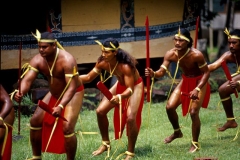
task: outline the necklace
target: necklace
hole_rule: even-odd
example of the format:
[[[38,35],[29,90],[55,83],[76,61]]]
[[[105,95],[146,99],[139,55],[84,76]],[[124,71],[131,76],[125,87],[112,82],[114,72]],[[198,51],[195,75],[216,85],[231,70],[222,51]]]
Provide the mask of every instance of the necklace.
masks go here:
[[[48,64],[48,62],[47,65],[50,73],[51,79],[51,85],[53,82],[53,77],[52,72],[55,65],[55,63],[59,53],[59,49],[57,47],[57,51],[55,56],[54,61],[51,67],[51,70]],[[48,61],[46,60],[45,58],[46,62]]]
[[[104,80],[103,83],[105,82],[110,78],[111,78],[118,64],[118,60],[114,67],[112,71],[111,68],[110,63],[108,63],[109,65],[110,74],[109,77]]]
[[[190,49],[188,47],[188,49],[182,57],[178,59],[178,64],[180,61],[180,60],[186,56]]]

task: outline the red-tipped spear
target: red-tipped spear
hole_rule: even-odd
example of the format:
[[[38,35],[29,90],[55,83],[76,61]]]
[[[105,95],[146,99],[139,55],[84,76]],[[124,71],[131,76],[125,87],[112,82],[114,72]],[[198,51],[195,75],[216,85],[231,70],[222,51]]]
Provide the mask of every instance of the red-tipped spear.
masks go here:
[[[223,60],[221,63],[221,65],[223,69],[227,79],[230,81],[232,80],[232,78],[229,70],[227,66],[226,61]],[[235,93],[236,98],[238,98],[238,93],[236,88],[234,91],[234,95]]]
[[[100,80],[97,84],[98,89],[101,91],[108,100],[111,100],[113,96],[112,94],[106,86],[105,86]]]
[[[199,23],[199,17],[198,15],[196,22],[196,30],[195,35],[194,48],[198,47],[197,46],[198,35]]]
[[[17,71],[19,71],[18,75],[19,83],[19,93],[21,93],[21,55],[22,43],[20,40],[19,47],[19,70]],[[18,109],[18,135],[20,135],[20,119],[21,113],[20,115],[21,109],[21,102],[19,102]]]
[[[148,17],[147,15],[145,23],[146,29],[146,66],[147,68],[150,67],[150,63],[149,50],[149,22]],[[147,94],[147,102],[150,102],[150,76],[147,76],[146,78]]]
[[[51,115],[52,115],[53,109],[48,105],[41,100],[38,101],[38,106],[45,111]],[[59,115],[59,118],[64,119],[62,120],[66,121],[68,120],[61,115]]]

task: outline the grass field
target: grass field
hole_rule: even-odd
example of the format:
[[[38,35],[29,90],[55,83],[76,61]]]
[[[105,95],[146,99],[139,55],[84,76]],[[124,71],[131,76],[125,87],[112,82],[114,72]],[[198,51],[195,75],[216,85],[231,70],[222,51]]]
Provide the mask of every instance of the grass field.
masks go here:
[[[193,153],[188,153],[188,150],[191,144],[191,118],[182,117],[181,112],[181,106],[177,110],[179,115],[180,125],[182,126],[183,138],[177,139],[168,145],[163,143],[164,138],[173,133],[173,130],[165,112],[165,108],[166,102],[158,103],[152,103],[149,111],[149,103],[145,102],[142,114],[142,126],[138,138],[135,151],[136,155],[134,159],[145,160],[190,160],[199,157],[214,157],[219,159],[217,160],[236,160],[240,159],[240,138],[238,138],[234,141],[232,141],[236,134],[238,129],[229,129],[224,132],[218,133],[216,130],[217,125],[222,125],[227,120],[221,104],[219,108],[217,106],[220,99],[219,98],[218,93],[212,93],[208,109],[201,109],[200,114],[201,122],[202,126],[199,141],[201,145],[200,151]],[[96,157],[91,157],[91,153],[100,146],[101,142],[100,134],[84,134],[82,136],[77,134],[78,142],[78,146],[76,160],[86,160],[90,159],[95,160],[105,160],[106,153]],[[23,138],[13,141],[12,156],[12,160],[23,160],[32,156],[31,149],[29,142],[29,117],[21,117],[21,130],[20,134]],[[79,122],[76,127],[76,131],[87,132],[99,132],[96,117],[95,111],[83,111],[80,115],[81,117]],[[120,154],[126,151],[127,138],[125,133],[125,131],[121,140],[125,144],[123,145],[117,141],[111,141],[111,157],[114,151],[116,151],[112,159],[114,159]],[[47,153],[43,153],[43,160],[64,160],[66,155],[56,155]],[[240,100],[235,98],[232,94],[235,115],[236,117],[240,116],[239,105]],[[108,113],[110,125],[110,136],[113,140],[113,129],[112,118],[113,112]],[[17,135],[18,119],[16,116],[13,135]]]

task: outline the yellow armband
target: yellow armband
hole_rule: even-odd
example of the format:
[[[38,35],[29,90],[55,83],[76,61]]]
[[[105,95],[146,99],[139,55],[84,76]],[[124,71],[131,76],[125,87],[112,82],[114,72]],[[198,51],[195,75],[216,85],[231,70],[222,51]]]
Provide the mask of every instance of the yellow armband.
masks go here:
[[[95,73],[100,74],[100,73],[94,66],[93,70]]]
[[[133,92],[132,89],[129,87],[126,89],[129,90],[132,96]]]
[[[26,73],[30,70],[32,70],[37,73],[39,72],[38,69],[37,69],[33,67],[28,63],[25,63],[22,67],[23,72],[24,71],[20,78],[23,78]]]
[[[75,76],[80,74],[77,72],[74,74],[65,74],[65,76],[70,78]]]
[[[199,68],[202,68],[207,65],[206,61],[203,65],[199,66]]]
[[[0,120],[3,121],[3,119],[4,118],[0,117]]]
[[[167,68],[167,67],[163,65],[159,66],[162,67],[166,72],[169,76],[171,78],[172,78],[171,74]],[[155,75],[154,74],[154,76],[155,76]]]

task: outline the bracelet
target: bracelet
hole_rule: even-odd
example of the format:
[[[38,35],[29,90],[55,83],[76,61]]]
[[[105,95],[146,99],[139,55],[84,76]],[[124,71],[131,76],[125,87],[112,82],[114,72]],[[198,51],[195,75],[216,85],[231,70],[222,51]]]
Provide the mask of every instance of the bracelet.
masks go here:
[[[153,77],[151,78],[155,78],[155,74],[157,73],[153,72]]]
[[[63,105],[61,104],[58,105],[58,106],[63,109],[64,109]]]
[[[0,117],[0,120],[3,121],[3,119],[4,118]]]
[[[122,100],[121,94],[117,94],[117,95],[119,99],[119,104],[121,104],[122,103],[121,98]]]
[[[200,92],[200,88],[198,87],[195,88],[195,89]]]

